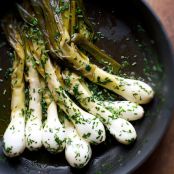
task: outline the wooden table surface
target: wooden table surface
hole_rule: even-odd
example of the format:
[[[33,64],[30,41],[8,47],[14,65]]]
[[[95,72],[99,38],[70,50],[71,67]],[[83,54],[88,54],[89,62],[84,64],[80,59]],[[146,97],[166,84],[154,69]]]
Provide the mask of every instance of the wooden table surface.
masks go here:
[[[161,142],[158,147],[148,160],[133,174],[174,174],[174,115],[173,113],[173,118],[170,124],[169,128]],[[168,33],[168,35],[174,47],[174,0],[147,0],[151,7],[153,8],[160,18],[164,26]]]

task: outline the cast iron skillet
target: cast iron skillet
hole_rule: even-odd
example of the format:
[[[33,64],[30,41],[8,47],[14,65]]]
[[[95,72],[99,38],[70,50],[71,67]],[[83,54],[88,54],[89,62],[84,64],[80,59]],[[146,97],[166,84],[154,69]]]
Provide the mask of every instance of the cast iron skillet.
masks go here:
[[[126,147],[117,143],[112,137],[108,136],[106,142],[96,147],[93,147],[93,157],[89,164],[83,169],[72,169],[65,160],[64,153],[56,155],[51,155],[44,150],[43,149],[37,152],[28,152],[27,149],[22,156],[14,159],[9,159],[2,155],[2,144],[1,142],[0,155],[0,173],[7,174],[19,173],[22,174],[28,173],[33,174],[39,173],[40,174],[69,173],[98,174],[124,174],[133,172],[138,166],[143,163],[152,152],[160,140],[165,131],[170,119],[174,104],[174,91],[173,93],[174,85],[173,77],[174,71],[174,59],[169,42],[162,27],[157,18],[145,3],[139,0],[112,0],[104,1],[90,0],[86,0],[85,3],[87,9],[87,13],[91,21],[93,21],[96,31],[100,31],[104,34],[104,38],[98,43],[100,47],[104,49],[118,60],[126,65],[127,60],[130,64],[123,70],[130,76],[136,74],[135,77],[140,77],[144,78],[146,82],[150,84],[154,87],[156,94],[154,100],[147,106],[145,106],[146,113],[144,119],[134,123],[136,129],[138,134],[138,140],[131,146]],[[0,82],[0,133],[2,134],[9,121],[10,109],[10,80],[4,80],[4,83]],[[0,73],[0,79],[4,78],[4,74],[10,63],[7,52],[10,48],[6,45],[0,48],[0,67],[4,69]],[[13,9],[13,5],[10,1],[6,1],[3,5],[1,2],[1,17],[8,13],[8,9]],[[1,33],[0,38],[1,43],[5,40],[3,35]],[[7,91],[3,92],[5,88]]]

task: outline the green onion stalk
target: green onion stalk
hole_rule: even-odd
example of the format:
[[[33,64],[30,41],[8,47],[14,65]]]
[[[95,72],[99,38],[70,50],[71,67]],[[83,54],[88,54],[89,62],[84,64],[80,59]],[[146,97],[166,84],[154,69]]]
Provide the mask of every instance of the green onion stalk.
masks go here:
[[[58,50],[55,46],[54,50],[54,52],[57,56],[63,60],[66,60],[72,67],[81,72],[83,76],[87,77],[89,80],[110,90],[116,93],[121,96],[127,100],[140,104],[145,104],[151,101],[154,95],[154,91],[153,90],[149,85],[144,82],[138,80],[128,79],[115,75],[108,73],[89,61],[89,59],[84,59],[81,55],[76,48],[76,47],[72,41],[70,44],[66,41],[65,37],[68,32],[64,32],[63,28],[65,28],[61,22],[62,20],[59,15],[56,14],[55,9],[54,11],[55,6],[51,4],[49,0],[44,1],[40,2],[40,7],[44,13],[44,17],[46,25],[50,22],[50,17],[52,21],[52,25],[57,29],[55,31],[47,30],[47,35],[49,35],[48,31],[49,32],[51,31],[52,35],[58,30],[60,34],[60,40],[59,44],[58,41],[54,39],[50,41],[51,45],[53,45],[57,44],[59,48]]]
[[[26,146],[25,141],[25,94],[24,90],[25,86],[24,79],[24,71],[25,55],[23,49],[23,45],[20,34],[19,32],[16,32],[20,29],[13,18],[6,18],[2,24],[3,29],[10,44],[14,49],[13,72],[12,70],[11,79],[11,88],[12,92],[11,107],[11,120],[3,136],[3,150],[6,156],[11,157],[15,157],[19,155],[24,151]]]
[[[31,53],[27,40],[30,37],[26,38],[25,39],[26,35],[23,35],[24,45],[26,57],[26,66],[27,70],[26,75],[26,79],[29,84],[29,102],[27,118],[26,125],[25,133],[26,139],[26,145],[29,150],[34,151],[32,150],[37,150],[42,147],[42,114],[41,97],[40,90],[41,84],[38,73],[35,66],[34,59]]]
[[[135,118],[139,117],[141,118],[144,112],[142,107],[141,106],[137,106],[135,103],[131,103],[125,100],[122,104],[120,100],[120,108],[118,109],[114,108],[116,107],[111,107],[109,108],[104,105],[104,102],[99,101],[95,99],[93,95],[90,91],[87,85],[84,80],[80,76],[75,73],[70,71],[71,70],[66,69],[63,73],[63,77],[67,91],[77,99],[83,108],[87,110],[90,113],[97,116],[99,118],[100,118],[103,123],[108,129],[111,134],[121,143],[125,144],[129,144],[133,142],[136,138],[136,132],[133,126],[125,119],[130,118],[136,120]],[[125,102],[127,102],[127,105],[125,105]],[[137,114],[135,117],[135,113]],[[129,105],[129,107],[126,106]],[[128,109],[131,108],[131,110]]]
[[[42,78],[41,80],[41,91],[44,102],[45,100],[46,106],[46,111],[47,117],[44,123],[42,135],[42,142],[44,146],[49,152],[53,153],[57,153],[63,151],[65,147],[66,137],[65,129],[64,128],[59,119],[57,108],[57,106],[49,90],[46,86],[45,82]]]

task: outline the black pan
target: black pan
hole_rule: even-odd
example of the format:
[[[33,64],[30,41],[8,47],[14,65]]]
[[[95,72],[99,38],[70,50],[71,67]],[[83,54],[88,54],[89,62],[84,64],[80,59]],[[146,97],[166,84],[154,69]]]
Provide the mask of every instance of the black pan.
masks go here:
[[[146,112],[144,119],[134,123],[136,129],[138,134],[138,140],[131,146],[126,147],[117,143],[113,138],[108,135],[106,142],[96,147],[93,147],[93,155],[89,164],[84,169],[72,169],[65,160],[64,153],[56,155],[51,155],[43,149],[37,152],[28,152],[27,149],[22,156],[14,159],[9,159],[4,156],[2,152],[2,146],[0,149],[0,173],[5,174],[11,174],[15,173],[26,174],[61,174],[73,174],[77,173],[82,174],[124,174],[133,172],[135,169],[143,163],[156,147],[165,131],[170,120],[174,104],[174,82],[173,78],[174,70],[174,58],[172,53],[170,44],[164,30],[161,25],[158,19],[144,1],[136,0],[109,0],[104,2],[95,0],[85,0],[85,4],[87,11],[87,13],[94,25],[96,31],[100,31],[105,36],[97,44],[113,56],[117,58],[118,61],[123,63],[125,67],[123,72],[130,76],[135,75],[136,78],[142,77],[145,81],[154,87],[156,94],[154,100],[144,108]],[[9,121],[10,111],[10,80],[4,80],[4,82],[0,82],[0,133],[2,134]],[[0,50],[0,67],[4,69],[0,73],[0,79],[3,79],[4,74],[10,63],[8,51],[9,49],[8,44],[4,45],[4,37],[1,33],[0,38],[1,47]],[[0,7],[1,13],[1,17],[8,13],[8,9],[13,9],[12,0],[11,2],[6,0]]]

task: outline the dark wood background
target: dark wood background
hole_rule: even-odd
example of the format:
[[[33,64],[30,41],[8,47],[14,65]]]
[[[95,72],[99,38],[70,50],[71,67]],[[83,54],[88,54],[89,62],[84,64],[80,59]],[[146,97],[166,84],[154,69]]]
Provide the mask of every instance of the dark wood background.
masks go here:
[[[161,142],[155,151],[151,156],[134,174],[174,174],[174,115],[173,113],[173,118],[168,129]],[[167,32],[172,44],[173,44],[174,47],[174,0],[147,0],[147,1],[157,14],[160,18]]]

